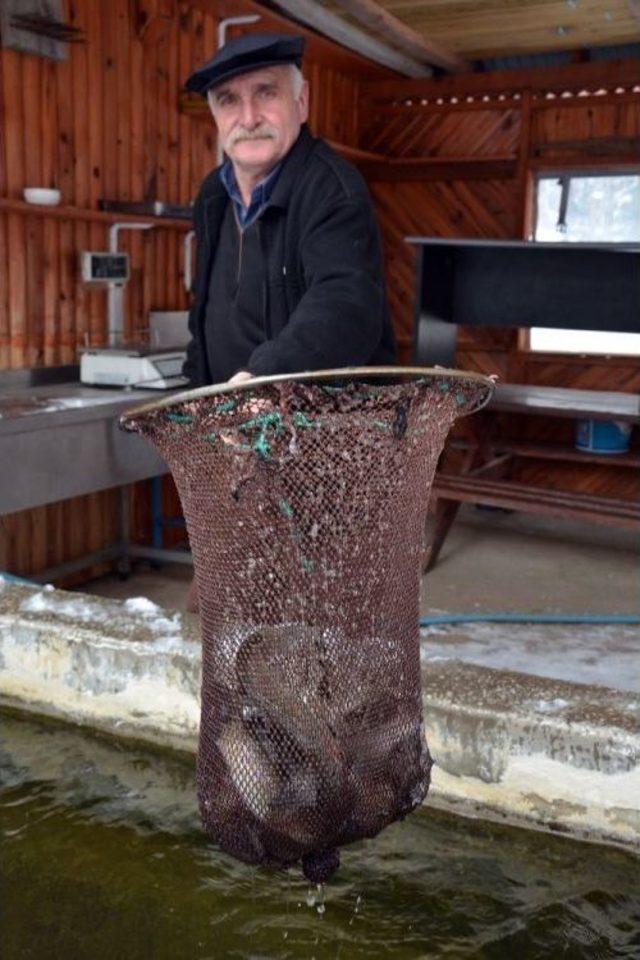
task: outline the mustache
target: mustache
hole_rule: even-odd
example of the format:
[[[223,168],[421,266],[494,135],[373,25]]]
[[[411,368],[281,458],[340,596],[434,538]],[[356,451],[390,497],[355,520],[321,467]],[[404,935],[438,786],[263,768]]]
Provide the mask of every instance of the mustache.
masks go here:
[[[267,123],[263,123],[250,130],[242,127],[236,127],[230,134],[227,140],[227,146],[232,146],[236,143],[243,140],[249,140],[267,138],[275,139],[278,133],[274,126]]]

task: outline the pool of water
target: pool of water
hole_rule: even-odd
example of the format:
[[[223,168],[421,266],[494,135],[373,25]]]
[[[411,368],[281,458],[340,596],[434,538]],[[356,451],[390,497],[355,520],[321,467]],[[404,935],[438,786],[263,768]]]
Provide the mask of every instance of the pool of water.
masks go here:
[[[241,865],[215,849],[201,833],[195,800],[193,759],[114,741],[65,726],[0,714],[0,819],[2,887],[0,954],[4,960],[143,960],[269,960],[387,958],[394,960],[445,958],[449,960],[566,960],[640,957],[639,861],[623,852],[423,810],[371,840],[344,850],[340,872],[325,889],[310,887],[297,870],[278,874]]]

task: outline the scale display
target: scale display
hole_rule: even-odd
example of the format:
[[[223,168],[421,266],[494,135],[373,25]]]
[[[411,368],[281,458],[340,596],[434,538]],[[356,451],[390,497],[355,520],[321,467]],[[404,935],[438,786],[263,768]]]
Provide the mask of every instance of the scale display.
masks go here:
[[[84,283],[112,283],[125,284],[129,279],[129,255],[125,253],[115,253],[96,251],[82,251],[81,256],[81,275]]]

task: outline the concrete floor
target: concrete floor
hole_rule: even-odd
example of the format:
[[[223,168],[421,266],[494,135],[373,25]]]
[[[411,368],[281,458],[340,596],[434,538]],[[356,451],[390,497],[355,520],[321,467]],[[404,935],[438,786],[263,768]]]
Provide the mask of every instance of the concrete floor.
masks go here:
[[[510,611],[591,614],[640,614],[640,539],[631,532],[568,521],[463,507],[441,552],[437,566],[423,579],[421,612],[455,612]],[[423,633],[422,649],[424,661],[457,658],[500,669],[509,669],[574,682],[598,684],[622,690],[640,691],[640,628],[636,626],[554,626],[471,624],[429,629]],[[191,568],[174,563],[155,570],[141,563],[126,582],[110,575],[83,585],[83,591],[101,596],[124,599],[134,596],[143,596],[166,608],[184,610],[186,591],[191,578]]]

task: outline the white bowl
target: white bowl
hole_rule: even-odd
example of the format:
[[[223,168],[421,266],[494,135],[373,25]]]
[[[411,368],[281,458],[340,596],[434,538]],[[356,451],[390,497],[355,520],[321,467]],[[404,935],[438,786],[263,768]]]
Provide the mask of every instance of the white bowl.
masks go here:
[[[33,187],[31,188],[24,188],[23,193],[24,198],[28,203],[46,205],[56,205],[60,203],[61,197],[61,190],[48,188]]]

